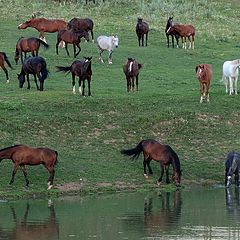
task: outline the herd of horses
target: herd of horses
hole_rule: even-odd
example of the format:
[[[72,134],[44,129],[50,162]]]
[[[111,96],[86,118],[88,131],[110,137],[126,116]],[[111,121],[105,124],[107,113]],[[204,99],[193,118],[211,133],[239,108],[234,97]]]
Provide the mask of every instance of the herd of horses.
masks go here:
[[[22,88],[27,77],[28,87],[26,88],[30,89],[29,75],[33,75],[36,86],[38,90],[43,91],[44,87],[44,81],[48,76],[47,63],[43,57],[38,56],[38,52],[41,45],[46,48],[49,47],[44,36],[44,32],[57,32],[56,53],[58,55],[58,47],[60,44],[64,45],[68,56],[70,55],[67,48],[68,44],[73,44],[74,54],[75,59],[81,51],[80,43],[82,38],[89,42],[89,32],[91,32],[92,42],[94,42],[93,28],[94,24],[92,20],[88,18],[83,19],[75,18],[68,22],[57,19],[33,18],[17,26],[20,29],[25,29],[29,27],[35,28],[40,34],[39,38],[32,37],[28,38],[21,37],[17,42],[16,46],[15,57],[16,65],[21,57],[22,68],[19,75],[18,73],[19,87]],[[137,159],[142,152],[144,158],[143,163],[144,175],[147,179],[149,174],[153,174],[150,164],[151,160],[159,162],[161,169],[161,174],[157,182],[159,186],[163,178],[164,172],[166,172],[166,183],[173,182],[177,187],[180,186],[182,172],[179,158],[177,154],[169,145],[165,145],[153,139],[148,139],[140,141],[134,148],[121,150],[122,155],[123,154]],[[14,177],[20,165],[28,187],[29,183],[25,166],[43,164],[49,173],[48,184],[48,189],[52,189],[55,172],[54,168],[57,162],[57,151],[47,148],[34,148],[24,145],[15,145],[0,150],[0,161],[4,159],[11,159],[14,165],[10,184],[14,183]],[[91,85],[90,87],[92,72],[91,63],[92,57],[84,57],[84,60],[76,60],[69,66],[56,66],[57,72],[71,72],[72,76],[72,91],[76,94],[75,78],[79,76],[79,93],[85,96],[85,79],[88,83],[88,96],[91,96]],[[182,48],[187,49],[187,39],[190,41],[189,48],[194,49],[195,28],[191,25],[175,24],[171,16],[167,22],[165,32],[167,39],[167,46],[169,47],[169,38],[172,37],[172,46],[174,49],[174,38],[179,48],[179,38],[182,38]],[[226,85],[226,91],[228,94],[228,82],[230,86],[229,94],[237,94],[237,88],[238,68],[240,65],[240,59],[232,61],[226,61],[223,65],[223,80]],[[196,75],[201,87],[201,103],[205,100],[209,103],[209,92],[210,82],[212,78],[212,66],[209,64],[200,64],[196,66]],[[127,92],[134,92],[136,82],[136,91],[138,91],[138,77],[142,64],[138,62],[132,57],[128,57],[126,64],[123,65],[123,71],[126,77],[127,83]],[[232,175],[235,175],[235,184],[238,185],[239,178],[238,174],[240,169],[240,153],[232,152],[227,156],[226,165],[225,183],[226,187],[230,187]],[[97,41],[100,56],[99,59],[103,64],[102,54],[105,50],[109,52],[109,64],[112,64],[112,57],[113,49],[118,47],[118,37],[112,36],[98,36]],[[149,24],[139,17],[136,26],[136,32],[139,47],[144,47],[144,35],[145,37],[145,46],[147,46],[149,29]],[[8,72],[4,64],[5,61],[10,68],[12,67],[5,53],[0,51],[0,64],[6,75],[7,82],[9,82]],[[170,181],[169,172],[169,166],[172,165],[173,171]],[[26,56],[29,51],[33,55],[30,57]],[[38,81],[41,83],[39,88]],[[76,46],[78,50],[76,53]]]

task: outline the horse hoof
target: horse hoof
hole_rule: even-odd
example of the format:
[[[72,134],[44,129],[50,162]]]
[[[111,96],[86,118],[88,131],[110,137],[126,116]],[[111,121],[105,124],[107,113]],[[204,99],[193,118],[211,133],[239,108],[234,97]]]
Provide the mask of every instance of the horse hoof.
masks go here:
[[[53,186],[54,185],[49,185],[47,189],[48,190],[50,190]]]
[[[148,179],[148,175],[146,174],[144,174],[144,176],[147,180]]]
[[[9,78],[6,82],[7,83],[11,82],[10,81]]]

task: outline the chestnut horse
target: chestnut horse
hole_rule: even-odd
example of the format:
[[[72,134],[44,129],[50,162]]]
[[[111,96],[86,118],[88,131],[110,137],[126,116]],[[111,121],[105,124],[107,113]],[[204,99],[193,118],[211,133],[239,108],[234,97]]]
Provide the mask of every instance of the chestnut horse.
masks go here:
[[[146,37],[146,42],[145,46],[147,46],[148,37],[149,27],[148,23],[144,22],[142,18],[138,18],[138,21],[136,27],[136,32],[138,39],[139,46],[141,45],[140,42],[141,40],[142,42],[142,46],[144,46],[144,34]]]
[[[198,81],[199,79],[201,90],[201,95],[200,102],[201,104],[206,97],[206,101],[209,102],[209,90],[210,84],[212,77],[212,66],[209,64],[198,64],[200,65],[196,66],[196,74]]]
[[[57,35],[56,52],[58,55],[58,46],[61,41],[64,41],[65,43],[65,49],[67,53],[68,56],[70,56],[69,52],[67,47],[69,43],[72,44],[73,44],[74,54],[74,59],[79,54],[81,50],[80,43],[82,37],[84,37],[88,42],[89,40],[89,36],[88,32],[82,29],[80,29],[75,31],[71,30],[60,30]],[[76,54],[76,46],[78,47],[78,51]]]
[[[82,19],[80,18],[74,18],[72,19],[68,22],[67,27],[70,31],[70,29],[77,31],[75,30],[83,29],[88,32],[90,31],[91,32],[92,42],[94,42],[94,38],[93,31],[94,23],[91,19],[87,18]]]
[[[171,35],[172,41],[172,46],[174,49],[174,37],[175,37],[177,44],[177,49],[179,46],[179,37],[180,37],[178,32],[177,32],[173,29],[172,31],[168,31],[168,30],[172,24],[173,18],[174,17],[169,17],[169,20],[168,18],[167,23],[165,28],[165,32],[167,39],[167,45],[169,49],[169,38]]]
[[[91,96],[91,90],[90,85],[92,73],[91,65],[91,61],[92,57],[84,57],[84,60],[82,61],[77,60],[73,62],[71,66],[68,67],[56,66],[58,72],[71,72],[72,74],[72,81],[73,91],[74,95],[76,93],[75,86],[75,77],[78,76],[79,78],[79,93],[82,94],[83,97],[85,93],[85,81],[87,78],[88,84],[88,96]],[[83,81],[83,85],[81,89],[81,84]]]
[[[0,66],[3,70],[5,72],[7,83],[9,83],[9,77],[8,72],[5,66],[4,62],[6,62],[8,66],[12,69],[13,69],[10,62],[9,61],[5,52],[0,52]]]
[[[0,150],[0,162],[4,159],[9,159],[13,161],[14,167],[11,180],[9,184],[11,184],[14,182],[14,178],[19,166],[21,167],[24,177],[25,177],[26,185],[27,186],[29,185],[29,181],[27,177],[26,166],[27,165],[31,165],[31,166],[43,164],[49,173],[48,184],[48,189],[51,189],[53,185],[54,176],[55,172],[54,168],[57,162],[57,158],[58,154],[57,151],[53,150],[49,148],[33,148],[26,145],[16,145],[8,147],[5,148]]]
[[[146,167],[147,166],[149,171],[149,175],[153,173],[151,168],[150,165],[151,160],[154,160],[160,163],[161,170],[161,174],[159,180],[158,178],[157,184],[160,185],[163,177],[164,171],[166,168],[166,183],[170,183],[169,176],[169,165],[171,164],[173,166],[173,170],[172,181],[175,182],[176,187],[180,186],[181,176],[181,168],[180,161],[177,154],[176,153],[169,145],[164,145],[155,140],[151,139],[147,139],[149,140],[143,140],[134,148],[125,150],[121,150],[121,153],[128,156],[132,156],[132,158],[138,158],[141,152],[143,152],[144,161],[143,159],[144,174],[145,178],[148,178]]]
[[[136,77],[136,91],[138,91],[138,79],[139,71],[142,67],[142,64],[139,63],[132,58],[128,58],[128,60],[126,64],[124,64],[123,69],[123,71],[126,77],[127,81],[127,89],[128,93],[130,91],[134,92],[134,81]]]
[[[21,37],[18,41],[16,45],[15,57],[15,61],[17,65],[18,64],[19,56],[21,56],[21,61],[23,64],[23,52],[26,60],[26,56],[27,52],[31,52],[33,57],[36,56],[38,56],[38,52],[41,44],[42,45],[47,49],[49,48],[49,45],[40,39],[35,37],[25,38]]]
[[[63,21],[65,20],[58,19],[54,19],[38,18],[33,18],[29,20],[19,25],[18,24],[18,29],[25,29],[29,27],[35,28],[36,30],[40,32],[40,34],[39,38],[45,42],[46,42],[46,40],[44,36],[44,32],[46,32],[51,33],[56,32],[62,29],[66,29],[67,27],[67,22]]]

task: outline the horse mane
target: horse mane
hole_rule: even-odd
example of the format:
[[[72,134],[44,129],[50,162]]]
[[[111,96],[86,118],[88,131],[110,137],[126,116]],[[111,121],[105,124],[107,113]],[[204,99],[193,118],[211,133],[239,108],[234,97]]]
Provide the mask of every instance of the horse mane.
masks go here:
[[[177,173],[181,173],[181,167],[179,158],[175,151],[168,145],[165,146],[167,146],[167,150],[168,149],[172,156],[172,160],[175,167]]]
[[[24,145],[22,144],[19,144],[17,145],[10,146],[2,149],[0,149],[0,152],[13,148],[14,148]]]

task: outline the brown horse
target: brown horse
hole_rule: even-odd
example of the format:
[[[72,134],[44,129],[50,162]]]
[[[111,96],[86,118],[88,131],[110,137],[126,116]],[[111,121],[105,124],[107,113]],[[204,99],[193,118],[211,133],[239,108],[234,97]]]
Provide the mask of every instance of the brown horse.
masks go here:
[[[5,52],[0,52],[0,66],[3,70],[5,72],[7,83],[9,83],[9,77],[8,72],[5,66],[4,62],[6,62],[8,66],[12,69],[13,69],[10,62],[9,61]]]
[[[26,60],[26,56],[27,52],[31,52],[33,57],[36,56],[38,56],[38,52],[41,44],[42,45],[47,49],[49,48],[49,45],[40,39],[35,37],[25,38],[21,37],[18,41],[16,45],[15,57],[15,61],[17,65],[18,64],[19,56],[21,56],[21,61],[23,64],[23,52]]]
[[[9,159],[13,161],[14,167],[11,180],[9,184],[11,184],[14,182],[14,178],[19,166],[21,167],[24,177],[25,177],[26,185],[27,186],[29,185],[29,181],[27,177],[26,166],[27,165],[33,165],[31,166],[43,164],[49,173],[48,185],[48,189],[52,189],[55,172],[54,168],[57,162],[57,157],[58,155],[57,151],[47,148],[34,148],[24,145],[20,144],[22,145],[16,145],[5,148],[0,150],[0,162],[4,159]]]
[[[78,76],[79,78],[79,93],[82,94],[83,97],[85,93],[85,81],[87,78],[88,84],[88,96],[91,96],[91,90],[90,85],[92,73],[91,65],[91,61],[92,57],[84,57],[84,60],[82,61],[77,60],[73,62],[71,66],[68,67],[56,66],[58,72],[71,72],[72,74],[72,81],[73,91],[74,95],[76,93],[75,86],[75,77]],[[83,85],[81,89],[81,86],[81,82],[83,82]]]
[[[209,102],[209,90],[210,84],[212,77],[212,66],[209,64],[198,64],[200,65],[196,66],[196,74],[198,81],[199,79],[201,90],[201,95],[200,102],[201,104],[206,97],[206,101]]]
[[[142,41],[142,46],[144,46],[144,35],[146,35],[146,47],[147,45],[148,37],[149,27],[148,23],[144,22],[142,18],[138,18],[138,21],[136,27],[136,32],[138,39],[139,47],[140,45],[140,41]]]
[[[67,22],[63,21],[65,20],[58,19],[54,19],[38,18],[33,18],[23,23],[18,26],[18,29],[25,29],[29,27],[35,28],[36,30],[40,32],[40,34],[39,38],[45,42],[46,42],[46,40],[44,36],[44,32],[52,33],[67,28]]]
[[[71,30],[60,30],[57,35],[56,52],[58,55],[58,46],[61,41],[64,41],[65,43],[65,48],[68,56],[70,56],[69,52],[68,51],[68,47],[67,49],[68,44],[73,44],[74,54],[75,59],[76,57],[80,52],[81,51],[80,42],[82,37],[84,37],[88,42],[89,40],[89,36],[88,32],[82,29],[80,29],[75,31]],[[76,46],[78,47],[78,51],[76,54]]]
[[[195,29],[192,25],[188,25],[176,24],[172,21],[170,26],[166,32],[166,34],[170,34],[177,33],[182,39],[182,48],[187,48],[186,37],[190,42],[189,49],[194,49],[195,30]]]
[[[80,19],[82,18],[74,18],[72,19],[71,19],[67,25],[67,28],[70,29],[74,30],[75,31],[81,29],[83,29],[88,32],[90,31],[91,32],[92,42],[94,42],[94,38],[93,31],[94,24],[92,20],[88,18]]]
[[[166,183],[170,183],[169,176],[169,165],[171,164],[173,167],[173,172],[172,179],[176,186],[180,186],[181,176],[181,167],[180,162],[178,156],[174,150],[168,145],[164,145],[155,140],[151,139],[147,139],[149,140],[143,140],[134,148],[125,150],[121,150],[121,153],[128,156],[132,156],[132,158],[138,158],[141,152],[143,152],[144,159],[143,161],[144,171],[144,175],[147,179],[148,177],[146,170],[146,166],[148,167],[150,175],[151,174],[153,173],[151,168],[150,165],[151,160],[154,160],[160,163],[161,169],[161,173],[160,177],[157,182],[158,185],[160,185],[163,177],[164,171],[165,168],[166,170]]]
[[[132,58],[128,58],[128,60],[126,64],[124,64],[123,69],[123,71],[126,77],[127,81],[127,89],[128,93],[130,91],[134,92],[134,81],[136,77],[136,91],[138,91],[138,79],[139,71],[142,67],[142,64],[139,63]]]

